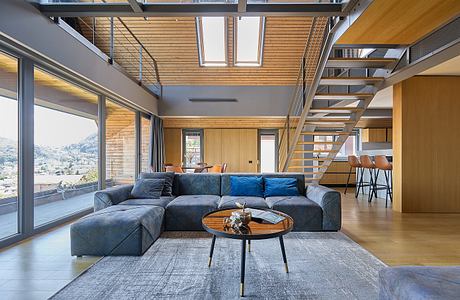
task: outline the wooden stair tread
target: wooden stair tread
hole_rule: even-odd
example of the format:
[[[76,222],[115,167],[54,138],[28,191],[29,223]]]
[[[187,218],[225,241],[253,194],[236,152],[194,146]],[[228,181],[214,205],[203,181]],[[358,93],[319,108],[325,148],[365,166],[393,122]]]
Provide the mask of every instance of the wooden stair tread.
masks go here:
[[[303,141],[299,142],[298,141],[297,145],[323,145],[321,144],[328,145],[337,145],[341,144],[340,142],[328,141],[319,141],[305,142],[301,142]]]
[[[385,78],[381,77],[322,77],[320,81],[320,85],[368,85],[375,84],[380,82]]]
[[[370,93],[319,93],[314,96],[314,100],[362,100],[374,96],[374,94]]]
[[[314,113],[319,113],[323,112],[328,113],[345,113],[362,111],[363,109],[364,108],[354,107],[327,107],[325,108],[311,108],[309,111],[309,112]]]
[[[326,64],[326,68],[387,68],[393,63],[397,62],[397,60],[392,58],[329,58]]]
[[[324,153],[337,152],[337,150],[318,150],[314,149],[316,150],[294,150],[294,153]]]
[[[300,161],[324,161],[324,159],[318,158],[291,158],[291,160]]]

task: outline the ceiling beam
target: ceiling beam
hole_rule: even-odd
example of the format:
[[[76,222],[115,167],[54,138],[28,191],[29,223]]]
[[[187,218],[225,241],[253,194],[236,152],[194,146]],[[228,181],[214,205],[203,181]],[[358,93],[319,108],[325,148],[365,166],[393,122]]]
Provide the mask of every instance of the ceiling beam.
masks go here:
[[[142,13],[143,11],[143,9],[140,3],[135,0],[128,0],[129,4],[131,7],[133,11],[133,12],[138,13]]]
[[[130,3],[41,3],[33,3],[44,15],[51,17],[83,17],[87,16],[92,17],[163,17],[172,16],[176,17],[185,16],[341,16],[345,15],[342,4],[332,3],[256,3],[246,4],[246,12],[239,12],[240,3],[227,3],[223,4],[209,3],[167,4],[149,3],[141,4],[137,3],[143,11],[136,13],[132,5],[135,0],[130,0]]]

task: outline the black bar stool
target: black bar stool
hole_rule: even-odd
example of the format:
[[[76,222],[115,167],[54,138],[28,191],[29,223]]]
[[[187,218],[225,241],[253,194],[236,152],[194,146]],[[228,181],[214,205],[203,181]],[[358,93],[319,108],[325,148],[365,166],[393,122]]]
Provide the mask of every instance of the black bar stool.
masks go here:
[[[360,158],[361,165],[363,169],[362,175],[364,175],[364,169],[368,169],[370,177],[368,186],[369,186],[369,191],[368,202],[371,202],[374,195],[377,197],[376,184],[376,172],[375,174],[376,167],[370,156],[366,155],[361,155]]]
[[[386,191],[386,196],[385,207],[387,207],[388,197],[389,195],[390,199],[390,200],[392,204],[392,192],[393,194],[392,185],[392,163],[389,162],[386,156],[382,155],[378,155],[374,157],[375,163],[375,165],[378,170],[377,175],[378,177],[378,173],[381,169],[384,173],[385,177],[386,185],[379,185],[375,187],[375,190],[380,190],[385,189]]]

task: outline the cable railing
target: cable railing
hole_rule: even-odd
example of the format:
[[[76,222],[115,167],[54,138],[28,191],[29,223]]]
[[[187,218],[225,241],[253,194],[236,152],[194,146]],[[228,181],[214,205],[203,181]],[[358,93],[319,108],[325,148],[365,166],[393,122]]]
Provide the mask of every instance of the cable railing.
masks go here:
[[[141,85],[148,86],[157,94],[161,94],[161,86],[157,63],[155,59],[124,22],[121,18],[115,17],[100,17],[96,18],[92,17],[65,18],[63,19],[86,39],[106,55],[110,64],[117,63],[127,74]]]
[[[314,17],[312,22],[303,54],[300,60],[300,65],[294,90],[292,94],[290,104],[283,128],[282,129],[278,146],[279,160],[279,169],[282,170],[287,161],[287,157],[292,138],[293,131],[298,123],[298,120],[304,108],[306,97],[311,81],[312,75],[315,72],[317,63],[319,59],[321,51],[323,47],[324,39],[326,32],[328,18],[322,17]],[[321,43],[321,45],[316,45],[313,43],[318,43],[318,39]]]

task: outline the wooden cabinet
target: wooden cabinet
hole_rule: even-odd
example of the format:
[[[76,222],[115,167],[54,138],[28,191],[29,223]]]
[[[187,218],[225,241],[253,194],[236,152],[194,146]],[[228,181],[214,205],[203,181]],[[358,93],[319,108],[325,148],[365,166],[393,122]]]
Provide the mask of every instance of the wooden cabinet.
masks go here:
[[[327,185],[339,185],[341,186],[346,184],[348,176],[350,170],[350,166],[347,161],[333,161],[320,181],[320,184]],[[349,184],[354,185],[356,182],[356,171],[353,167],[350,177]]]
[[[380,143],[391,142],[392,140],[391,136],[392,132],[392,128],[366,128],[362,130],[362,142],[366,143],[370,142],[371,143]]]

